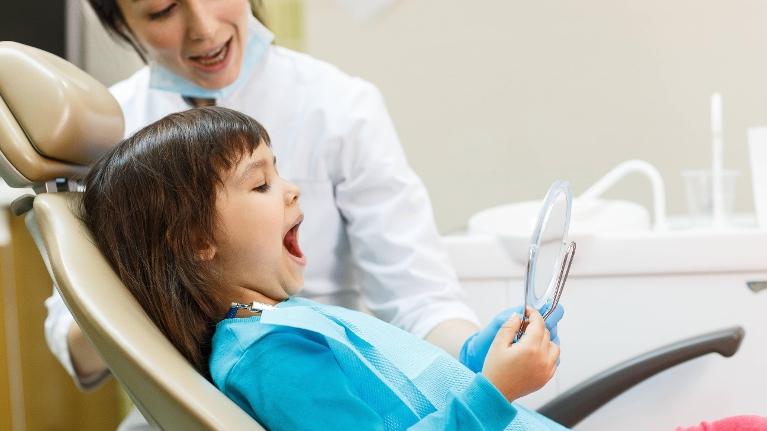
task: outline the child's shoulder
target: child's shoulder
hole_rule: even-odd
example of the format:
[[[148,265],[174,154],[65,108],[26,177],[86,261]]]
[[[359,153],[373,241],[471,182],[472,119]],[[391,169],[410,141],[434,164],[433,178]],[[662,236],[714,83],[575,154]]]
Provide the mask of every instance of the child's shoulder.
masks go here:
[[[251,368],[248,364],[280,364],[305,358],[307,353],[316,353],[320,351],[327,351],[328,347],[323,338],[314,333],[295,328],[262,324],[257,316],[250,318],[228,319],[218,324],[212,341],[212,346],[209,364],[212,378],[217,386],[223,387],[230,373],[237,367]]]

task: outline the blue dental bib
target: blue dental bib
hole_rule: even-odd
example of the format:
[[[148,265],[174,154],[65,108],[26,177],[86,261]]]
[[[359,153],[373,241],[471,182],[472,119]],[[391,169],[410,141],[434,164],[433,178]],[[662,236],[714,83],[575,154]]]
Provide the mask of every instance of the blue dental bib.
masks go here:
[[[323,305],[302,298],[292,298],[273,309],[263,310],[257,325],[256,341],[274,331],[288,330],[323,339],[332,352],[340,367],[353,383],[359,394],[383,419],[389,429],[405,429],[433,412],[445,408],[451,394],[465,390],[475,377],[474,373],[440,349],[402,330],[366,314],[339,307]],[[515,403],[516,414],[506,430],[566,430],[562,426],[535,412]]]

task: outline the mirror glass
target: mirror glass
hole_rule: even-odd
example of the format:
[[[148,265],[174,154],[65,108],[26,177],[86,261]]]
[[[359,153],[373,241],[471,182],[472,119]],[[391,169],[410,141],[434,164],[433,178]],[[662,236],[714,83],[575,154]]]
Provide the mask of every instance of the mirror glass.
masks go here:
[[[569,184],[563,181],[557,181],[550,188],[543,202],[531,240],[525,288],[525,303],[539,310],[555,293],[558,280],[564,257],[570,218],[572,197]]]

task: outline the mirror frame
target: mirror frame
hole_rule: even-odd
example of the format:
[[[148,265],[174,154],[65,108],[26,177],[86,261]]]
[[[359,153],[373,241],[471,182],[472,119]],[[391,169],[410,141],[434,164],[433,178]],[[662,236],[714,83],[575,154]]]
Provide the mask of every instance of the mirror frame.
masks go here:
[[[563,264],[569,231],[572,207],[572,194],[568,181],[557,180],[550,187],[545,197],[531,238],[525,280],[525,304],[533,307],[537,310],[541,309],[557,288],[560,270]],[[556,201],[561,195],[564,195],[566,204],[563,234],[558,255],[551,270],[552,275],[544,294],[540,297],[536,297],[534,282],[536,271],[538,267],[537,259],[542,237],[543,229],[547,225]]]

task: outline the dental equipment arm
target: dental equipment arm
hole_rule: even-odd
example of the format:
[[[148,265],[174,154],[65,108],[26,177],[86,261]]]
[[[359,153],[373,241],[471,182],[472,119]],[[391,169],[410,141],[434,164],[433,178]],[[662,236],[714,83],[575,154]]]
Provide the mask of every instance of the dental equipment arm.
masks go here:
[[[725,357],[731,357],[737,352],[745,335],[744,328],[737,326],[704,334],[667,345],[626,361],[596,375],[562,394],[538,409],[539,413],[569,428],[573,427],[596,410],[635,385],[657,374],[683,362],[711,353],[717,353]]]

